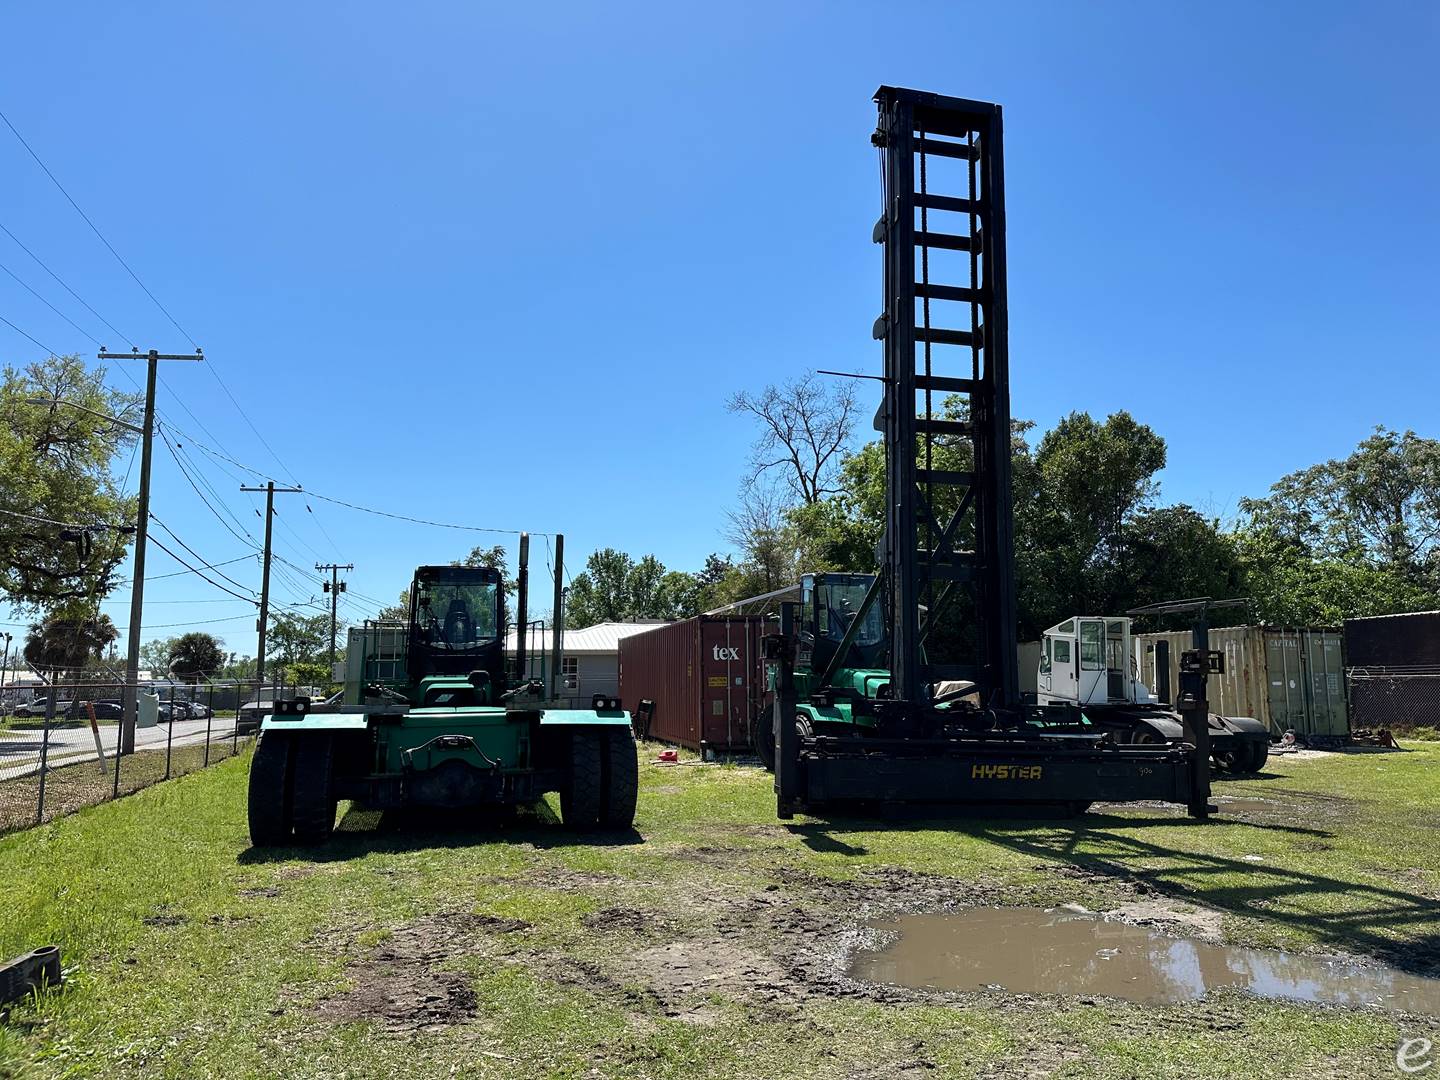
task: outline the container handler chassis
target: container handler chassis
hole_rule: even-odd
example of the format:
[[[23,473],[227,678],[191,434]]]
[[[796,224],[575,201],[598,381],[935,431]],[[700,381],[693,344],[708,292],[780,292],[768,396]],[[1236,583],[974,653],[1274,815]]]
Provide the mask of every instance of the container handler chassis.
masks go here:
[[[347,663],[357,668],[342,708],[312,710],[307,698],[283,701],[263,720],[249,778],[248,817],[253,845],[320,844],[331,838],[339,800],[350,800],[367,809],[425,808],[437,814],[466,808],[513,807],[558,791],[563,825],[576,830],[625,830],[633,824],[638,788],[638,760],[630,719],[617,698],[597,694],[590,709],[552,708],[540,702],[544,682],[529,677],[525,644],[528,536],[521,534],[515,662],[505,660],[506,609],[501,572],[488,567],[422,566],[414,573],[407,624],[352,637]],[[379,659],[377,643],[389,637],[392,658]],[[563,602],[557,588],[556,613]]]
[[[885,86],[876,94],[880,120],[871,141],[880,150],[884,201],[872,238],[884,246],[884,307],[872,334],[884,343],[884,402],[876,419],[885,450],[887,506],[881,568],[858,608],[836,614],[845,634],[827,657],[814,649],[823,628],[805,620],[820,609],[788,601],[779,605],[780,625],[765,641],[766,657],[773,665],[776,812],[782,817],[869,803],[1053,804],[1078,812],[1095,800],[1160,800],[1185,804],[1196,818],[1210,814],[1207,732],[1185,745],[1123,745],[1082,724],[1077,710],[1024,704],[1019,692],[1014,573],[1002,115],[999,105]],[[926,655],[927,638],[950,607],[966,627],[955,663],[934,662]],[[882,670],[870,671],[855,647],[876,604],[884,612],[886,646]],[[973,465],[965,472],[935,468],[936,447],[968,444]],[[943,414],[933,396],[960,397],[966,409]]]

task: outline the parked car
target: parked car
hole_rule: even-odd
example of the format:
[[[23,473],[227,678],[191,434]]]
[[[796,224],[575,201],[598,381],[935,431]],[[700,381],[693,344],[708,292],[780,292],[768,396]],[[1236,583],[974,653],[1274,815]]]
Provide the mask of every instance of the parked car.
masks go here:
[[[168,698],[160,698],[160,721],[202,719],[207,718],[210,714],[206,706],[194,702],[189,699],[177,697],[172,700]]]
[[[273,711],[276,696],[273,688],[263,688],[253,697],[238,708],[236,727],[239,734],[247,734],[257,730],[263,717]],[[325,698],[317,688],[309,687],[285,688],[280,692],[280,700],[286,700],[297,697],[309,697],[316,708],[337,704],[341,696],[340,692]]]
[[[94,709],[96,720],[119,720],[123,713],[121,701],[114,699],[102,699],[91,703]]]
[[[188,700],[185,702],[190,719],[208,719],[213,716],[213,712],[210,706],[203,702],[192,700]]]
[[[17,717],[28,718],[41,718],[45,716],[48,698],[37,698],[29,702],[16,706],[13,715]],[[55,710],[55,716],[63,717],[71,705],[71,701],[62,699],[56,701]]]

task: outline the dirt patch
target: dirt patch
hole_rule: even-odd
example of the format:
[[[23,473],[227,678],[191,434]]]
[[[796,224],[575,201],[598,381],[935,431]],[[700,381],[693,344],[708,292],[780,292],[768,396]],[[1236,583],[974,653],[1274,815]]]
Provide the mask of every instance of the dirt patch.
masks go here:
[[[266,898],[275,898],[281,896],[281,890],[275,886],[264,886],[241,889],[237,891],[237,896],[245,899]]]
[[[523,920],[463,912],[444,912],[422,918],[395,929],[367,955],[350,963],[345,972],[351,983],[350,988],[322,1001],[317,1009],[321,1015],[338,1022],[373,1021],[397,1032],[434,1031],[466,1021],[476,1013],[477,1001],[470,975],[444,966],[464,957],[486,951],[484,940],[487,936],[509,934],[529,929],[531,924]]]
[[[578,892],[596,888],[611,889],[629,884],[636,884],[633,880],[609,873],[573,870],[565,867],[538,867],[518,875],[493,879],[496,883],[519,884],[528,888],[543,889],[566,892]]]
[[[758,952],[723,939],[704,939],[673,942],[645,949],[626,958],[622,967],[629,979],[647,985],[668,1017],[703,1025],[714,1023],[719,1016],[709,999],[713,995],[774,1002],[789,996],[789,984],[780,965]]]
[[[1157,898],[1150,898],[1120,905],[1103,913],[1105,917],[1140,926],[1154,926],[1176,936],[1186,936],[1218,943],[1222,937],[1222,914],[1217,910],[1198,907]]]
[[[638,935],[647,935],[659,930],[673,929],[675,921],[657,912],[634,908],[609,907],[586,915],[581,920],[582,924],[591,929],[609,933],[626,933]]]
[[[189,921],[189,917],[183,914],[161,911],[142,919],[144,925],[152,927],[176,927],[186,925]]]

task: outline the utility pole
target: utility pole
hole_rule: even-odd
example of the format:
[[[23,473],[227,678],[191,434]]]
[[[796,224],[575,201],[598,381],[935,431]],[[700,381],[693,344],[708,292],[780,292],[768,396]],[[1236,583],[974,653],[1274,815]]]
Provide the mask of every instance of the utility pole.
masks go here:
[[[259,617],[257,623],[258,639],[256,665],[256,678],[257,688],[263,684],[266,648],[269,590],[272,555],[272,521],[274,513],[273,501],[276,493],[298,493],[302,491],[302,487],[277,488],[272,479],[263,487],[241,486],[241,492],[266,492],[266,498],[262,584]]]
[[[132,359],[143,358],[147,360],[146,395],[141,433],[142,451],[139,484],[130,620],[128,635],[126,675],[122,696],[121,740],[117,755],[134,753],[138,713],[138,688],[139,656],[143,611],[143,594],[150,497],[150,485],[158,361],[204,361],[203,351],[197,348],[194,354],[161,354],[152,349],[142,355],[136,347],[130,355],[110,353],[102,346],[98,356],[99,360]]]
[[[9,655],[12,636],[8,631],[2,635],[5,643],[3,661],[0,661],[0,715],[4,715],[4,701],[3,694],[5,681],[9,663]]]
[[[324,590],[330,594],[331,606],[329,661],[332,680],[336,657],[337,615],[338,594],[346,590],[346,583],[338,580],[339,570],[353,571],[353,564],[322,564],[316,563],[314,568],[320,572],[331,571],[331,581],[324,583]]]
[[[552,702],[558,699],[560,691],[563,687],[561,668],[563,664],[564,604],[563,572],[564,568],[564,534],[557,534],[555,538],[554,593],[552,622],[550,698]]]

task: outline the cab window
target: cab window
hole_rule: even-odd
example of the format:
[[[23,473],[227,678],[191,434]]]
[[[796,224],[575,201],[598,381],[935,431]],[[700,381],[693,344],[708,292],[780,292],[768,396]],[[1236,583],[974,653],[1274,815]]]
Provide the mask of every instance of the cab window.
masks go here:
[[[1082,670],[1099,670],[1102,666],[1102,650],[1103,624],[1096,622],[1082,622],[1080,633],[1080,653]]]

